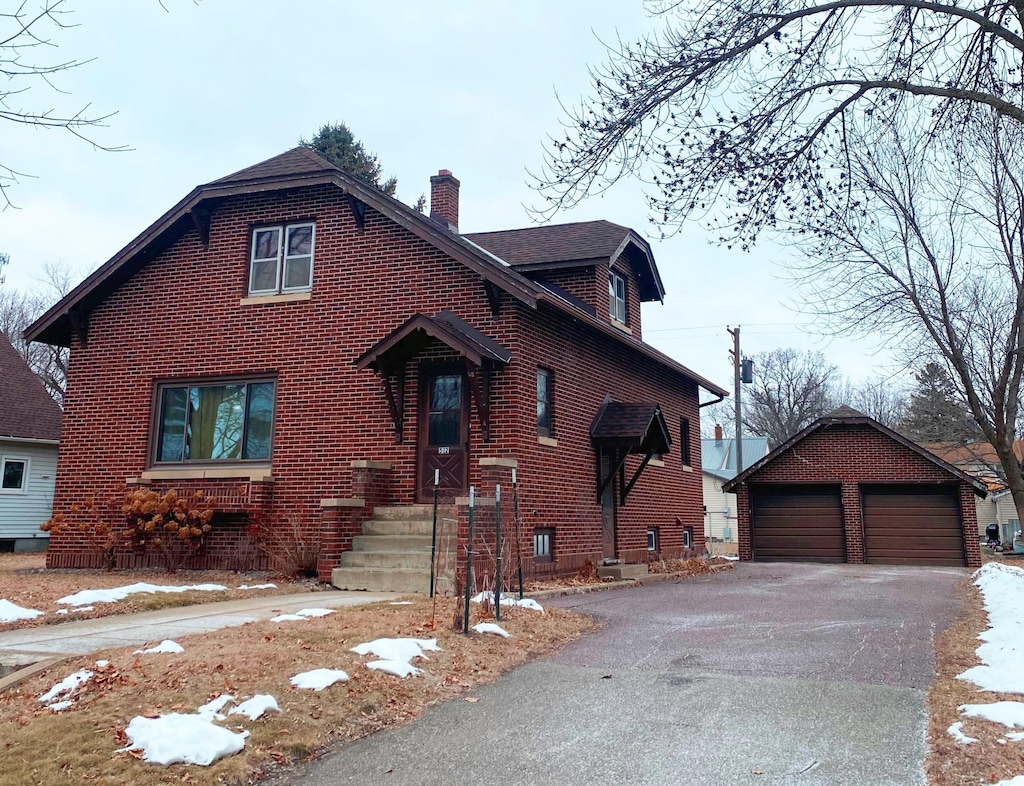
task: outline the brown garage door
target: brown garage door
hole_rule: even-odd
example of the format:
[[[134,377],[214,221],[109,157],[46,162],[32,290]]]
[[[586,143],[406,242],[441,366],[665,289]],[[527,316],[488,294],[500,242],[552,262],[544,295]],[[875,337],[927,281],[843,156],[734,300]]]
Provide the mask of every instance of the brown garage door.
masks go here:
[[[753,559],[759,561],[788,561],[845,562],[845,543],[843,535],[840,491],[839,487],[792,487],[771,486],[752,488],[752,539]]]
[[[864,487],[861,492],[865,541],[865,558],[867,562],[879,564],[936,565],[960,566],[965,564],[964,546],[958,496],[955,488],[895,487]]]

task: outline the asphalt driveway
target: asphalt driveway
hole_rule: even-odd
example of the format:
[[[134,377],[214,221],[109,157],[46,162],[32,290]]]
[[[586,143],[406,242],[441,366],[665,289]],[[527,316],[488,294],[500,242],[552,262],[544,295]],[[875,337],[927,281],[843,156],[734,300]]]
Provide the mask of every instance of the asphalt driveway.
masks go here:
[[[924,782],[925,730],[924,695],[932,677],[932,635],[949,624],[960,609],[952,588],[966,570],[836,565],[741,564],[736,570],[706,578],[556,599],[549,604],[583,611],[605,621],[604,629],[551,658],[526,665],[477,692],[479,702],[450,701],[403,728],[358,742],[290,777],[288,782],[315,786],[331,784],[530,784],[607,783],[630,784],[832,784],[905,786]]]

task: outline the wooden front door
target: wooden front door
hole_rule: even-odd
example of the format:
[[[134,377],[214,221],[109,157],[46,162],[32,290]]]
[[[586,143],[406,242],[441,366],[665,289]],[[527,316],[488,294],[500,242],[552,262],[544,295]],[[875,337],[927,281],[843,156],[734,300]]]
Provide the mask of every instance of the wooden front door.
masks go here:
[[[604,489],[601,496],[602,518],[602,557],[613,560],[616,556],[615,538],[616,534],[616,510],[615,491],[616,481],[614,478]],[[601,452],[601,478],[607,477],[612,465],[610,455]]]
[[[438,486],[442,497],[467,490],[468,454],[468,396],[466,375],[461,369],[449,367],[425,367],[420,374],[418,441],[419,464],[417,498],[420,503],[432,501],[436,470],[439,481]]]

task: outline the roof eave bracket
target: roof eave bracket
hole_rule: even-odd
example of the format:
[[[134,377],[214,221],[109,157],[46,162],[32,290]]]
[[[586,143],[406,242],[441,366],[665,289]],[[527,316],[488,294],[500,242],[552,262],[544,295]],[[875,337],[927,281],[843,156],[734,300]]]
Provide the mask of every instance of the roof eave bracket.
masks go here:
[[[360,234],[365,233],[365,218],[367,207],[366,203],[357,198],[350,192],[346,192],[347,198],[354,217],[357,228]]]

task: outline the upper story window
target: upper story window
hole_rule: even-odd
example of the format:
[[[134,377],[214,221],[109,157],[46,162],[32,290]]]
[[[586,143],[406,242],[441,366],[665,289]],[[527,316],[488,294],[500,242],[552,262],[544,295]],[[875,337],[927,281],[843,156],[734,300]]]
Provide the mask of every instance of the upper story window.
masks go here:
[[[18,458],[5,456],[0,459],[0,492],[7,493],[25,493],[27,489],[29,460],[25,458]]]
[[[537,435],[548,437],[552,436],[552,371],[540,367],[537,372]]]
[[[208,384],[167,384],[159,388],[157,434],[155,456],[156,462],[230,461],[269,460],[273,427],[275,382],[267,380]]]
[[[310,290],[312,283],[315,225],[310,222],[282,226],[258,228],[253,231],[250,269],[249,274],[249,295],[265,295]]]
[[[685,417],[680,417],[680,447],[683,466],[691,466],[692,460],[690,446],[690,423],[689,419]]]
[[[626,287],[624,278],[618,273],[614,271],[609,271],[609,314],[612,319],[622,324],[626,324],[627,311],[626,304]]]

